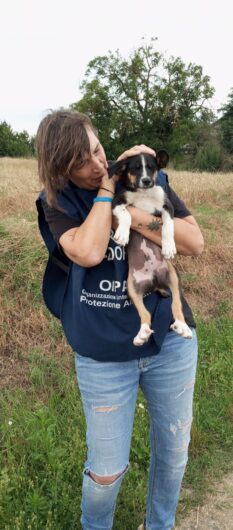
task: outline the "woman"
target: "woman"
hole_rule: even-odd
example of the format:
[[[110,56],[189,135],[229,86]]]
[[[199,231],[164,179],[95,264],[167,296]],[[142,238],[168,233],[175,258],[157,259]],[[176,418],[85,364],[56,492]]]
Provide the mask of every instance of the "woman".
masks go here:
[[[46,116],[39,126],[37,140],[39,174],[44,190],[37,202],[40,229],[50,252],[43,288],[45,301],[52,312],[60,318],[68,341],[75,352],[77,375],[87,426],[87,440],[88,454],[84,469],[81,522],[83,530],[111,529],[117,495],[124,475],[128,470],[130,445],[138,387],[140,386],[147,400],[150,418],[151,456],[145,521],[140,530],[167,530],[173,527],[181,483],[186,465],[192,417],[192,401],[197,359],[197,344],[193,316],[187,303],[183,298],[183,308],[187,324],[193,329],[193,338],[189,341],[169,330],[172,321],[171,298],[162,298],[158,292],[145,296],[145,304],[152,315],[152,322],[155,332],[148,343],[138,348],[131,342],[138,328],[138,314],[128,298],[126,290],[127,260],[124,248],[117,245],[113,240],[114,228],[111,205],[117,184],[115,179],[108,178],[105,152],[88,117],[77,112],[59,111]],[[203,248],[203,239],[197,223],[183,203],[166,182],[166,191],[175,209],[175,238],[177,250],[182,255],[199,255]],[[161,230],[152,215],[128,206],[132,219],[132,228],[161,246]],[[142,145],[126,150],[119,158],[123,159],[143,152],[154,154],[152,149]]]

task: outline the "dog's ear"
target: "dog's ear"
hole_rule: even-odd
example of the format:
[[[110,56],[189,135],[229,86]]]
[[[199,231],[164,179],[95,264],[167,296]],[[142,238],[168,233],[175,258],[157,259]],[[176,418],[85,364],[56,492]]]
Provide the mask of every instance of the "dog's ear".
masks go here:
[[[167,165],[169,161],[169,155],[166,150],[160,149],[156,154],[156,161],[159,169],[162,168],[166,168]]]
[[[120,160],[112,163],[108,168],[108,172],[109,178],[116,174],[116,175],[121,176],[127,167],[127,161],[125,160]]]

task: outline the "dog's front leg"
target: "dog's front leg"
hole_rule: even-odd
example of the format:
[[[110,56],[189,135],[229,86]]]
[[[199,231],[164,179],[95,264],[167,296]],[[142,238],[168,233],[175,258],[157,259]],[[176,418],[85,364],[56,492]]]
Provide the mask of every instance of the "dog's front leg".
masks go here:
[[[165,209],[163,209],[162,214],[163,225],[162,226],[162,253],[166,260],[167,259],[173,259],[176,254],[176,249],[174,237],[174,222],[169,212]]]
[[[123,246],[127,245],[129,240],[130,229],[131,223],[131,216],[127,209],[125,204],[121,204],[114,207],[113,212],[113,214],[116,218],[118,222],[118,227],[115,233],[113,238],[115,242]]]

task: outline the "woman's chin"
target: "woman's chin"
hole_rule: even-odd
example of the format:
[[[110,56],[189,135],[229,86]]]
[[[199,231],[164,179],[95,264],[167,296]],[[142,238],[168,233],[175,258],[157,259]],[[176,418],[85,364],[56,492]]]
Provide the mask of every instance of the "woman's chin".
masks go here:
[[[99,188],[101,184],[102,180],[102,177],[101,177],[97,179],[93,179],[91,185],[93,190],[94,189]]]

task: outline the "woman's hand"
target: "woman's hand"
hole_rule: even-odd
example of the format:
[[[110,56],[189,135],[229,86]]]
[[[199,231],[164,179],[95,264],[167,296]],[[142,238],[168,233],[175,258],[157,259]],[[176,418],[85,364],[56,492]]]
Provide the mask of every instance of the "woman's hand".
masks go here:
[[[100,188],[105,188],[107,189],[114,194],[115,192],[115,187],[117,180],[118,182],[119,176],[115,175],[114,174],[112,178],[109,178],[109,176],[107,172],[102,178],[102,179],[101,183]]]
[[[139,145],[137,145],[127,150],[120,155],[117,160],[123,160],[128,158],[142,153],[149,154],[155,156],[156,156],[156,152],[151,148],[143,144]]]

